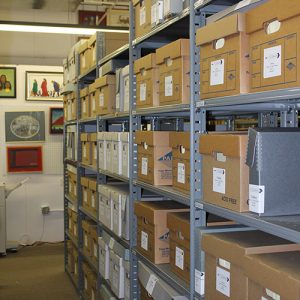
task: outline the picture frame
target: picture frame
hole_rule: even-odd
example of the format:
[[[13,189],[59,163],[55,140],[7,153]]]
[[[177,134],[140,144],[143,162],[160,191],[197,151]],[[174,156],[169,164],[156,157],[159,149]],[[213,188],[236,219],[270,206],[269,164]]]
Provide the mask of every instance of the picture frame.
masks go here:
[[[6,142],[38,142],[45,141],[45,111],[13,111],[11,112],[5,112],[5,130]]]
[[[63,97],[61,93],[63,85],[63,72],[52,72],[30,71],[26,71],[25,98],[26,101],[63,101]]]
[[[62,107],[50,107],[50,111],[49,122],[50,120],[49,128],[50,134],[63,134],[64,124],[64,111]]]
[[[16,77],[16,67],[10,67],[0,66],[0,98],[15,98],[17,97],[16,84],[17,84]]]
[[[7,149],[7,173],[39,173],[43,172],[43,163],[42,150],[42,146],[18,147],[9,146]]]

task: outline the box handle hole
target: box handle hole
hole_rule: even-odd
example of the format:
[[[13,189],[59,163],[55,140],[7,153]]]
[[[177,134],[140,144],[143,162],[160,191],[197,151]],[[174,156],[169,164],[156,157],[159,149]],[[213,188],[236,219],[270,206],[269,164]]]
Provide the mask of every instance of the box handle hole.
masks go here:
[[[214,49],[218,50],[219,49],[223,48],[225,44],[225,40],[226,39],[222,38],[214,41]]]
[[[281,27],[281,22],[277,20],[272,20],[274,21],[266,22],[265,25],[265,30],[268,35],[275,33],[279,31]]]

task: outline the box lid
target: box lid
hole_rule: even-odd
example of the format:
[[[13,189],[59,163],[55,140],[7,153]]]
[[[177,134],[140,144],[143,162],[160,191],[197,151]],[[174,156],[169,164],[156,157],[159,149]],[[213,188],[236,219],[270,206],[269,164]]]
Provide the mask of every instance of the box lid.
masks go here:
[[[290,252],[266,254],[253,255],[246,257],[245,264],[245,274],[251,279],[258,283],[265,288],[280,295],[281,296],[273,299],[285,299],[290,300],[295,299],[299,299],[300,289],[300,254],[299,250],[294,252]]]
[[[123,132],[120,134],[121,140],[123,142],[129,142],[129,132]]]
[[[136,141],[135,139],[136,144],[142,144],[146,143],[147,145],[156,146],[169,146],[169,138],[170,132],[168,131],[137,131],[136,134]]]
[[[111,132],[111,140],[115,142],[120,141],[120,134],[122,133],[118,132]]]
[[[201,45],[206,44],[215,40],[222,38],[241,32],[245,32],[245,15],[241,13],[239,13],[226,17],[213,23],[207,25],[198,29],[196,35],[196,43],[198,46]]]
[[[88,187],[89,183],[89,181],[88,177],[81,177],[80,181],[82,186]]]
[[[247,12],[246,19],[247,28],[246,29],[247,33],[251,33],[260,30],[265,30],[267,24],[275,20],[282,21],[300,15],[300,2],[297,0],[288,0],[290,1],[282,0],[269,0],[269,1]]]
[[[89,141],[89,134],[87,133],[81,133],[80,135],[80,139],[82,142],[86,142]]]
[[[87,87],[80,90],[80,98],[87,96],[89,92],[89,88]]]
[[[246,157],[246,152],[248,137],[246,134],[206,134],[200,136],[200,142],[199,149],[201,154],[213,155],[217,153],[223,153],[223,155],[230,157]]]
[[[95,82],[95,87],[98,88],[111,84],[115,84],[115,75],[106,75],[96,79]]]
[[[78,53],[80,54],[87,50],[89,46],[88,43],[88,41],[84,41],[78,48]]]
[[[185,239],[189,239],[190,235],[190,212],[172,212],[167,214],[167,227],[171,230],[175,232],[180,233],[184,238]]]
[[[129,76],[130,69],[128,64],[127,67],[126,65],[123,69],[122,67],[122,73],[121,74],[122,78]]]
[[[173,148],[178,148],[182,146],[187,149],[190,149],[190,133],[188,132],[171,132],[170,135],[170,146]]]
[[[95,82],[93,83],[88,86],[89,92],[89,94],[94,93],[96,89],[96,83]]]
[[[97,37],[97,33],[93,34],[88,40],[88,46],[90,47],[94,44],[95,44]]]
[[[156,224],[162,222],[162,219],[167,216],[165,215],[169,212],[175,212],[176,210],[181,211],[188,210],[188,208],[184,205],[174,201],[151,201],[147,202],[135,202],[135,214],[139,217],[143,217],[153,224]]]
[[[242,232],[233,232],[210,234],[204,234],[202,238],[202,249],[206,252],[218,258],[225,259],[232,263],[242,266],[245,262],[245,256],[262,253],[271,253],[300,250],[300,244],[294,244],[287,240],[259,231],[244,231]]]
[[[180,39],[176,41],[175,41],[160,48],[156,50],[156,64],[160,64],[164,63],[165,60],[169,58],[174,59],[183,56],[189,56],[190,45],[189,44],[189,39]]]
[[[92,142],[96,142],[97,140],[97,133],[90,133],[90,141]]]
[[[136,60],[134,63],[134,74],[137,74],[141,72],[141,70],[148,70],[156,67],[156,55],[155,53],[151,53],[151,54],[145,56],[141,58]]]

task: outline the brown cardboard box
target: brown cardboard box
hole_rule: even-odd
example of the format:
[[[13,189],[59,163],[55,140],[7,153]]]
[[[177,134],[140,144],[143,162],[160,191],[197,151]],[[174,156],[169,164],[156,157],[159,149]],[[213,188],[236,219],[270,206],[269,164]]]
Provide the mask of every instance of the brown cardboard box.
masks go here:
[[[78,213],[74,211],[72,213],[73,230],[73,235],[77,240],[78,236],[78,228],[77,224],[79,223],[77,223]]]
[[[68,208],[68,231],[70,235],[73,235],[73,226],[74,226],[72,217],[73,213],[73,211],[69,206]]]
[[[95,80],[96,94],[96,99],[97,115],[101,115],[110,114],[114,113],[116,108],[116,102],[115,81],[115,75],[106,75],[104,76],[99,78]]]
[[[189,70],[190,72],[189,39],[180,39],[156,50],[156,62],[159,67],[159,79],[160,83],[159,88],[159,104],[161,105],[186,104],[190,103],[190,99],[189,95],[190,91]]]
[[[249,40],[248,36],[245,32],[246,28],[245,21],[246,19],[244,14],[239,13],[224,18],[216,22],[210,24],[197,30],[197,45],[200,46],[200,64],[201,68],[200,77],[200,96],[202,99],[234,95],[249,92]],[[223,46],[220,44],[224,42]]]
[[[91,256],[91,250],[92,252],[91,245],[92,247],[91,235],[91,231],[96,228],[97,225],[93,222],[88,220],[84,220],[82,221],[83,237],[83,251],[87,254],[85,255]]]
[[[202,164],[203,180],[203,198],[205,202],[209,203],[240,212],[248,211],[249,167],[245,164],[248,138],[247,134],[228,134],[217,133],[215,134],[200,135],[200,152],[203,156]]]
[[[74,266],[74,275],[75,283],[76,287],[78,283],[78,278],[79,274],[78,269],[78,252],[76,248],[74,246],[73,250]]]
[[[91,150],[91,163],[94,168],[97,168],[97,133],[92,133],[90,134]]]
[[[151,0],[132,0],[134,8],[135,20],[135,38],[137,38],[142,36],[150,32],[151,30]]]
[[[82,194],[82,204],[84,208],[88,209],[90,208],[89,195],[89,178],[87,177],[81,177]]]
[[[91,293],[90,279],[90,275],[92,272],[89,266],[84,262],[82,263],[83,281],[83,288],[84,298],[89,299],[90,299]]]
[[[90,117],[90,106],[89,95],[89,91],[88,87],[85,88],[80,90],[80,94],[81,112],[81,119],[86,119]]]
[[[97,189],[97,180],[93,179],[89,179],[89,196],[90,210],[92,214],[96,217],[97,217],[98,204]]]
[[[96,33],[90,37],[88,41],[88,46],[90,50],[90,54],[89,52],[90,57],[89,61],[90,65],[90,68],[92,68],[96,66],[97,61],[96,61],[97,56],[96,49]]]
[[[96,300],[98,299],[97,294],[98,293],[97,286],[97,276],[92,270],[89,274],[88,279],[89,283],[88,285],[90,289],[90,300]]]
[[[86,41],[80,46],[79,46],[78,50],[80,58],[80,75],[81,75],[88,71],[91,65],[90,63],[91,57],[90,58],[91,53],[91,49],[89,48],[88,41]]]
[[[80,136],[81,141],[82,145],[82,163],[89,165],[91,165],[92,161],[91,160],[91,151],[90,134],[88,133],[81,133]]]
[[[73,92],[69,94],[69,97],[68,104],[71,105],[71,114],[68,114],[69,120],[76,120],[77,118],[77,97],[75,92]]]
[[[172,185],[172,150],[169,144],[169,136],[170,132],[162,131],[136,131],[136,143],[138,146],[138,179],[153,185]]]
[[[172,201],[159,201],[143,202],[135,202],[135,213],[137,217],[138,228],[137,239],[137,249],[146,257],[156,264],[169,263],[169,250],[170,252],[169,243],[169,230],[167,227],[167,213],[169,212],[188,211],[187,207],[179,203]]]
[[[136,76],[136,104],[137,108],[141,108],[157,106],[159,105],[159,70],[156,64],[156,54],[152,53],[143,57],[139,59],[134,62],[134,72]]]
[[[281,0],[271,0],[251,10],[247,14],[247,33],[249,34],[250,46],[250,56],[251,92],[258,92],[293,87],[299,87],[300,83],[299,61],[300,57],[300,29],[299,25],[300,17],[300,2],[296,0],[291,0],[287,1]],[[279,30],[269,34],[269,24],[275,21],[281,22]],[[270,27],[278,27],[271,24]]]
[[[63,97],[63,104],[64,116],[64,120],[67,121],[69,120],[68,112],[69,110],[68,100],[68,96],[64,94]]]
[[[170,132],[170,145],[172,148],[172,163],[173,183],[173,187],[181,191],[189,193],[190,189],[190,132]]]
[[[69,197],[72,199],[70,200],[76,201],[77,199],[77,174],[74,173],[69,170],[68,169],[68,174],[69,190]]]
[[[97,265],[98,263],[98,238],[97,227],[91,227],[90,233],[91,241],[91,256],[93,260]]]
[[[103,36],[103,44],[102,42],[103,47],[103,51],[102,53],[103,57],[104,57],[125,45],[129,43],[129,37],[128,33],[113,33],[109,32],[111,33],[104,33]]]
[[[299,249],[299,245],[295,245],[288,241],[259,231],[246,231],[244,232],[237,232],[210,234],[203,235],[202,240],[202,248],[205,252],[205,275],[208,280],[205,280],[205,299],[210,300],[226,300],[224,299],[237,300],[260,299],[262,298],[247,298],[248,288],[248,280],[245,274],[245,266],[246,256],[261,253],[267,253],[289,251],[295,249]],[[256,269],[256,275],[260,272]]]
[[[96,117],[98,112],[98,108],[97,106],[99,95],[99,93],[96,88],[96,84],[95,82],[91,84],[90,83],[88,90],[89,88],[89,99],[90,113],[90,117]]]
[[[295,251],[293,252],[265,254],[260,254],[248,256],[246,259],[245,268],[245,273],[248,278],[248,299],[276,300],[279,299],[289,300],[300,299],[300,251]]]

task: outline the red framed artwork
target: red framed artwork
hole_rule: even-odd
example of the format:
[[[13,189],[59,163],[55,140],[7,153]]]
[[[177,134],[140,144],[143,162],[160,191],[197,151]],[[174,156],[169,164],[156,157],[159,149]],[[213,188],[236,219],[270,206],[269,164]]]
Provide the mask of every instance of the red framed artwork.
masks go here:
[[[63,134],[64,118],[64,113],[63,108],[57,107],[50,107],[50,114],[49,118],[50,122],[49,126],[50,130],[50,134]]]
[[[16,173],[21,172],[25,173],[30,172],[43,172],[42,153],[42,146],[29,146],[27,147],[7,147],[7,172],[12,173]]]

